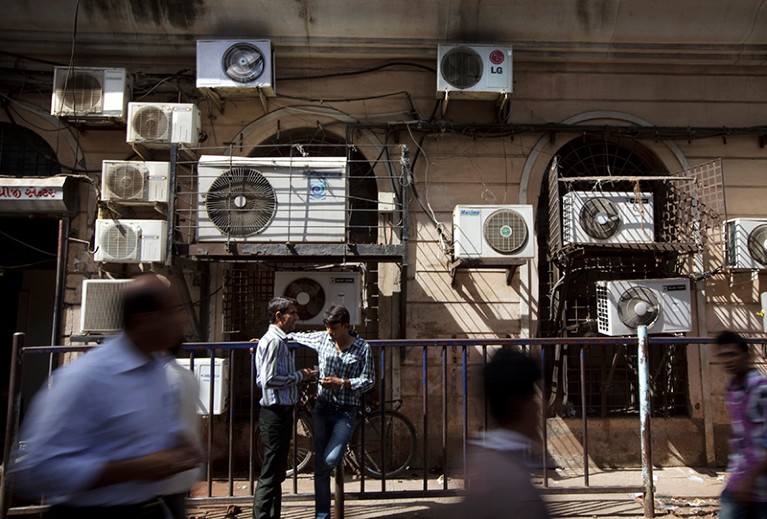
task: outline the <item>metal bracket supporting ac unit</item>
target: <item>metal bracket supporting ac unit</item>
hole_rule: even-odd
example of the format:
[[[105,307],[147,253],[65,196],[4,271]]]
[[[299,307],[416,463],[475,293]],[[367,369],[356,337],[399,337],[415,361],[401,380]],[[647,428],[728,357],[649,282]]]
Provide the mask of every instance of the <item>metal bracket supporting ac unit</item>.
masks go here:
[[[514,264],[493,265],[491,264],[482,264],[464,260],[459,258],[448,265],[450,271],[451,283],[451,287],[455,289],[455,282],[456,274],[458,269],[506,269],[506,285],[511,286],[513,277],[518,267],[526,262],[521,262]]]

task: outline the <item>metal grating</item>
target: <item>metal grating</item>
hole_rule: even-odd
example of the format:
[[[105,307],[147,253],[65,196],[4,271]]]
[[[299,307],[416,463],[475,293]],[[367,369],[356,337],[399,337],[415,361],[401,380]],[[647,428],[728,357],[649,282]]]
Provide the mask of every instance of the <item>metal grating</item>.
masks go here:
[[[255,337],[259,337],[268,326],[268,320],[266,314],[268,302],[273,297],[274,275],[273,271],[265,269],[254,263],[235,267],[226,272],[224,284],[224,292],[222,300],[223,310],[224,333],[228,335],[228,340],[248,340]]]

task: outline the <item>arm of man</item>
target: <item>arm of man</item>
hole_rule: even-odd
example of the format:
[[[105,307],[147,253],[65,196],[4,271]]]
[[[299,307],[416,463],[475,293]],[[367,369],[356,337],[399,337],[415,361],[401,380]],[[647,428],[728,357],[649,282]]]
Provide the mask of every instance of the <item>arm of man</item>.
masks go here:
[[[323,331],[318,332],[294,332],[288,335],[288,340],[291,340],[303,346],[308,347],[318,352],[323,343],[326,339],[327,333]]]
[[[362,370],[358,376],[349,379],[349,388],[362,392],[365,392],[371,389],[375,383],[375,367],[371,347],[364,341],[363,352],[361,357],[362,363]]]

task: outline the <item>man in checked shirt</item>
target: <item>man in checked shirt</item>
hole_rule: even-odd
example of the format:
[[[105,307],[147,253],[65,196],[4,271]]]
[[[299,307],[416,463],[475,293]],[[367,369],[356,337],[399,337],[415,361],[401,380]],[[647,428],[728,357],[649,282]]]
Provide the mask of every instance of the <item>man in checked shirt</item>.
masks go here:
[[[281,484],[285,480],[290,441],[293,428],[293,409],[298,397],[297,385],[302,381],[315,380],[318,371],[308,369],[296,370],[293,355],[289,354],[286,335],[293,330],[298,318],[295,301],[287,298],[277,297],[269,302],[267,311],[270,323],[269,329],[258,342],[255,359],[257,374],[257,384],[261,389],[259,424],[264,445],[264,458],[254,499],[253,519],[279,519],[281,511]]]
[[[307,333],[293,333],[288,338],[317,351],[319,359],[319,380],[318,399],[314,409],[313,423],[315,462],[315,507],[316,519],[328,519],[330,515],[330,474],[341,462],[353,429],[358,409],[362,403],[360,395],[373,387],[375,374],[372,353],[367,342],[350,329],[350,313],[343,305],[333,305],[326,310],[323,321],[326,331]]]

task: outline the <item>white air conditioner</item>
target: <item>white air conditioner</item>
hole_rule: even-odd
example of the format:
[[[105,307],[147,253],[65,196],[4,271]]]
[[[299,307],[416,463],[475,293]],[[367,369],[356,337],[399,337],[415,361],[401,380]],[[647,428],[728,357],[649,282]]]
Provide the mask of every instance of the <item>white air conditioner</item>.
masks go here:
[[[126,263],[164,262],[166,258],[167,241],[168,237],[167,224],[166,220],[134,220],[126,219],[118,220],[98,219],[96,223],[95,241],[96,251],[94,260],[103,262]]]
[[[475,260],[483,263],[506,264],[518,264],[534,257],[534,245],[535,239],[533,221],[533,207],[529,205],[457,205],[453,212],[453,237],[454,255],[456,259]]]
[[[261,92],[267,96],[275,96],[275,88],[274,57],[270,40],[197,40],[197,88],[211,88],[226,94],[246,94],[250,92],[257,93]]]
[[[129,85],[126,70],[122,68],[60,67],[54,67],[54,81],[51,105],[51,115],[74,119],[105,119],[125,121],[127,104],[129,100]]]
[[[346,159],[341,157],[254,158],[218,156],[201,156],[198,165],[198,183],[199,187],[197,236],[199,241],[223,241],[296,243],[311,242],[344,242],[346,235],[347,203],[346,190]]]
[[[690,281],[686,278],[669,278],[663,279],[608,281],[600,281],[596,283],[598,327],[600,333],[612,336],[636,335],[637,326],[646,325],[649,334],[688,332],[692,330],[692,318]]]
[[[639,194],[632,192],[601,192],[573,191],[565,194],[562,199],[563,229],[563,240],[565,244],[596,244],[651,243],[655,241],[653,194],[644,192]]]
[[[128,114],[127,143],[140,144],[150,147],[158,147],[165,148],[172,144],[179,144],[187,146],[196,146],[199,142],[201,127],[200,113],[194,104],[186,103],[146,103],[130,102],[128,106]]]
[[[452,97],[461,97],[479,99],[497,97],[501,94],[508,94],[513,91],[512,68],[512,48],[508,46],[482,45],[438,45],[437,77],[437,97],[448,95]]]
[[[144,161],[131,161],[103,160],[102,168],[101,199],[105,201],[116,201],[126,203],[159,202],[169,202],[170,162]]]
[[[124,287],[132,281],[128,280],[94,279],[92,280],[84,280],[82,284],[82,294],[80,314],[80,325],[82,334],[99,333],[115,333],[120,331],[123,326],[122,304]]]
[[[767,268],[767,218],[738,218],[726,221],[725,225],[726,245],[726,264],[728,268],[735,269],[759,270]]]
[[[194,359],[194,374],[199,386],[197,413],[205,415],[209,414],[211,383],[211,366],[213,369],[213,414],[220,414],[226,409],[229,396],[229,360],[225,358],[214,358],[212,366],[210,357],[199,357]],[[185,358],[178,358],[177,360],[180,365],[191,370],[191,359]]]
[[[322,325],[324,311],[333,304],[340,304],[346,307],[350,313],[350,324],[355,325],[361,324],[361,291],[362,275],[358,272],[283,272],[277,271],[275,275],[275,296],[289,297],[296,300],[300,319],[298,324],[307,325]]]

